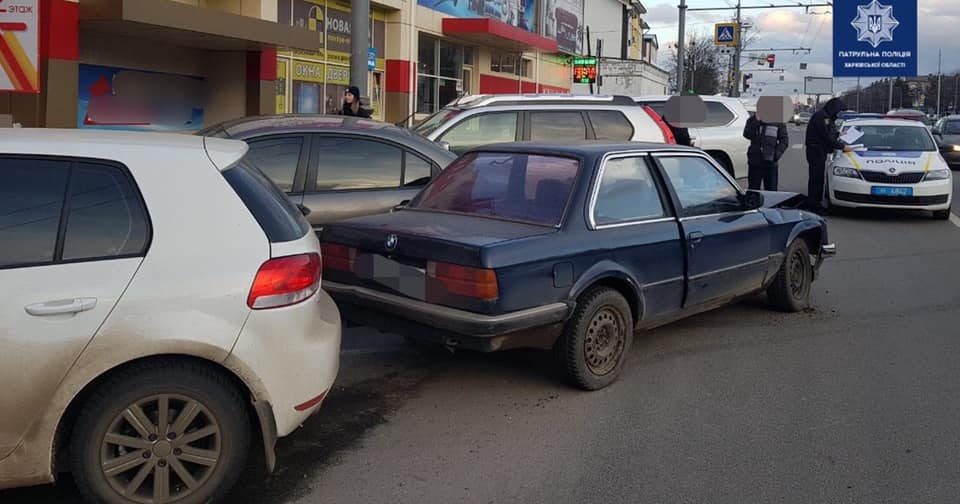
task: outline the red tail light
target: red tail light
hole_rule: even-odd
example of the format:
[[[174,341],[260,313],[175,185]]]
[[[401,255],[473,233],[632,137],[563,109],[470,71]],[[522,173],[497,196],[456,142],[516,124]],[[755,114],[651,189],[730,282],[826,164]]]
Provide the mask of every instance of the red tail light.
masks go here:
[[[677,144],[676,140],[670,128],[658,113],[649,106],[643,106],[644,111],[647,113],[660,129],[663,135],[665,144]]]
[[[322,261],[318,254],[312,253],[277,258],[268,260],[259,268],[250,291],[247,302],[248,306],[253,309],[261,309],[274,308],[296,304],[307,299],[320,289]]]
[[[494,270],[476,268],[444,263],[427,262],[427,276],[440,282],[446,289],[449,294],[464,296],[487,301],[497,300],[499,294],[497,278]]]
[[[334,243],[322,243],[321,246],[323,257],[323,267],[327,270],[334,270],[348,272],[352,272],[357,254],[357,249]]]

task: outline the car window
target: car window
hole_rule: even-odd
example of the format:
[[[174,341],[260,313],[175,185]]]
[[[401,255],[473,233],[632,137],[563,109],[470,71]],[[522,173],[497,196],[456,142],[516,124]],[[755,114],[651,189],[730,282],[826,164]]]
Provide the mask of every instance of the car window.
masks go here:
[[[460,155],[473,147],[494,143],[515,141],[516,137],[518,114],[514,112],[501,112],[476,115],[468,118],[454,126],[440,138],[450,146],[450,150]]]
[[[404,151],[404,166],[403,187],[414,187],[426,185],[430,181],[432,174],[432,164],[415,154],[409,151]]]
[[[707,111],[704,126],[709,127],[725,126],[734,120],[735,116],[724,104],[712,101],[705,101]]]
[[[70,185],[69,204],[63,248],[63,260],[73,260],[135,255],[143,251],[148,239],[148,224],[142,204],[129,178],[117,167],[86,163],[80,163],[74,171]]]
[[[278,188],[287,193],[292,192],[294,180],[304,143],[304,138],[299,136],[277,137],[260,139],[248,141],[249,149],[247,159],[258,167]]]
[[[619,111],[589,111],[588,115],[594,130],[595,136],[597,140],[605,140],[624,141],[632,139],[634,134],[634,128],[626,117]]]
[[[565,112],[561,111],[535,111],[530,113],[530,140],[539,141],[558,141],[581,140],[587,139],[587,133],[582,114],[578,111]]]
[[[604,225],[664,217],[666,213],[651,172],[644,158],[640,157],[610,159],[605,163],[596,198],[593,215],[596,225]]]
[[[954,135],[960,135],[960,121],[950,120],[952,121],[946,121],[940,128],[943,134]]]
[[[667,178],[674,190],[679,200],[681,208],[681,217],[687,217],[742,210],[739,198],[739,193],[731,182],[721,174],[719,170],[706,160],[699,157],[660,157],[659,161]]]
[[[0,158],[0,245],[0,267],[51,262],[54,257],[62,208],[70,166],[70,162],[53,160]]]
[[[428,136],[447,122],[451,120],[461,113],[461,109],[451,108],[443,108],[416,125],[412,130],[424,136]]]
[[[301,238],[310,230],[310,225],[299,210],[255,165],[244,161],[223,172],[223,176],[234,190],[257,221],[270,242],[277,243],[291,241]]]
[[[410,204],[409,208],[416,210],[451,212],[521,221],[552,226],[560,224],[579,168],[579,161],[571,158],[513,153],[473,152],[460,158],[449,166]]]
[[[318,151],[319,166],[317,170],[316,187],[317,191],[397,188],[400,186],[403,151],[398,147],[377,141],[342,137],[327,137],[319,139]]]

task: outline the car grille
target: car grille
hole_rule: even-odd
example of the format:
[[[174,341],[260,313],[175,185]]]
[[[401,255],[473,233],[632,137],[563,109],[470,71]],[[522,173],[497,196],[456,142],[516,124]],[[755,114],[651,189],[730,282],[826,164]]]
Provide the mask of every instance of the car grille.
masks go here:
[[[904,173],[896,175],[888,175],[882,172],[864,171],[860,171],[862,178],[869,182],[889,184],[912,184],[920,182],[923,178],[925,174],[924,172],[916,172]]]
[[[837,199],[857,203],[887,205],[922,206],[941,204],[948,202],[948,195],[924,196],[915,196],[911,197],[901,196],[881,196],[866,194],[859,194],[839,191],[835,191],[834,194]]]

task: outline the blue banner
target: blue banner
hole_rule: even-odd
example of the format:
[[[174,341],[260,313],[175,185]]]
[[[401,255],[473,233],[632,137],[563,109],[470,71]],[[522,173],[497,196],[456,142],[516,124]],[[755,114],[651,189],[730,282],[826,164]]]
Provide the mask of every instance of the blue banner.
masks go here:
[[[912,77],[917,75],[918,0],[841,0],[833,3],[833,77]]]
[[[535,30],[536,0],[418,0],[419,5],[454,16],[467,18],[472,17],[489,17],[531,32]]]

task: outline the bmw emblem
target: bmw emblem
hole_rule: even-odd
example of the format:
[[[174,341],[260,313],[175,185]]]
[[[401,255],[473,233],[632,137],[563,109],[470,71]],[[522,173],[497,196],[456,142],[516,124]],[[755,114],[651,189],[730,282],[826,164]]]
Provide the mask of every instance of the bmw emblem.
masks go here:
[[[385,243],[385,247],[388,251],[392,251],[396,249],[398,242],[398,237],[394,234],[390,234],[387,238]]]

